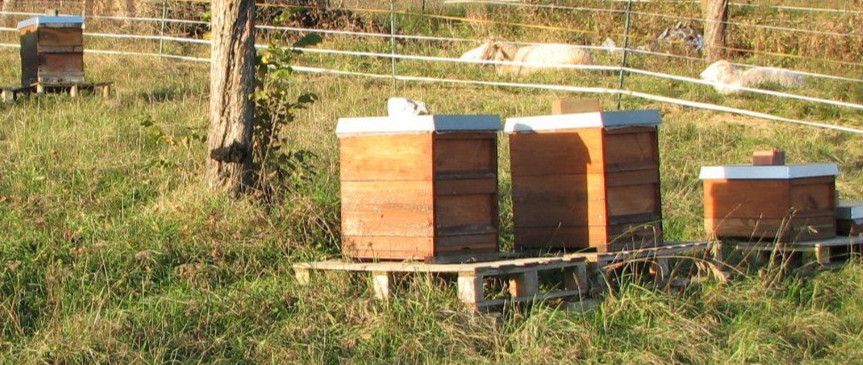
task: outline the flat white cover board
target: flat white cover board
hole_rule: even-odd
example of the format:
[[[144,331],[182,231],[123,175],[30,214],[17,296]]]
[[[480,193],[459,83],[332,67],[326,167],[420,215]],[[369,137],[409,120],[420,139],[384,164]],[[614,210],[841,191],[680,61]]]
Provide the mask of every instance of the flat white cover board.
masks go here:
[[[581,129],[588,128],[617,128],[643,126],[658,126],[661,122],[661,116],[658,110],[640,110],[636,111],[621,111],[580,113],[512,118],[508,118],[504,129],[508,133]]]
[[[495,115],[425,115],[419,116],[372,117],[354,118],[339,118],[336,130],[338,136],[344,136],[370,134],[398,134],[432,132],[464,132],[479,131],[498,132],[501,127],[500,117]]]
[[[19,29],[34,25],[53,24],[80,24],[83,29],[84,18],[80,16],[37,16],[19,22],[16,27]]]
[[[702,167],[699,178],[702,180],[727,180],[739,179],[743,180],[748,179],[760,180],[779,179],[792,179],[829,176],[837,176],[839,172],[837,164],[827,163],[819,164],[805,164],[770,166],[755,166],[749,165],[727,166],[712,166]]]

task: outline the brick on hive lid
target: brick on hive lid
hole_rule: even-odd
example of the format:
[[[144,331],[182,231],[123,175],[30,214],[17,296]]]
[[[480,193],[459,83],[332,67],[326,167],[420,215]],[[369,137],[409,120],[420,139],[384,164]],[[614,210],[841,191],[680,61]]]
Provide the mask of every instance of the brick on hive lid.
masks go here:
[[[785,152],[781,150],[773,148],[773,149],[761,151],[754,151],[752,158],[752,164],[755,166],[778,166],[785,165]]]

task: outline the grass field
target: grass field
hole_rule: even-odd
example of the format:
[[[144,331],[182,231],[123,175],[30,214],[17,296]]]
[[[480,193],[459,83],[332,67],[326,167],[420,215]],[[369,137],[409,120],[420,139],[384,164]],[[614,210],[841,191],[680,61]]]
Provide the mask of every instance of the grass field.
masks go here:
[[[485,318],[463,315],[453,289],[431,279],[409,284],[390,303],[375,302],[364,280],[332,276],[306,287],[297,285],[290,270],[291,263],[334,255],[339,251],[338,160],[334,130],[337,117],[383,115],[387,95],[396,94],[424,100],[438,113],[492,113],[507,117],[546,113],[553,92],[398,83],[333,77],[296,75],[296,92],[314,91],[321,99],[299,115],[289,135],[292,147],[315,152],[314,175],[298,184],[287,200],[273,207],[249,199],[231,200],[209,191],[201,179],[206,148],[199,138],[206,134],[208,93],[206,65],[142,59],[87,56],[88,78],[117,82],[117,96],[110,99],[53,97],[35,98],[0,107],[0,295],[0,355],[6,363],[300,362],[305,363],[742,363],[854,363],[863,361],[863,269],[856,263],[834,271],[801,270],[778,278],[772,270],[753,270],[729,284],[707,282],[677,294],[633,283],[609,295],[598,310],[579,314],[542,306],[508,317],[501,329]],[[701,164],[746,163],[753,149],[772,147],[786,149],[792,162],[823,161],[839,163],[842,172],[837,184],[841,198],[863,199],[863,139],[856,136],[626,99],[625,108],[661,108],[665,119],[661,129],[663,208],[668,240],[702,239],[701,189],[697,176]],[[501,138],[501,211],[504,245],[511,245],[511,204],[508,200],[508,147]],[[723,98],[706,89],[698,91],[716,102],[765,107],[797,115],[796,106],[743,96]],[[812,115],[859,124],[858,114],[822,109]],[[16,84],[18,67],[0,67],[0,84]],[[0,64],[17,65],[17,52],[2,50]],[[642,80],[641,87],[667,90],[671,86]],[[611,108],[615,100],[605,96],[602,104]]]

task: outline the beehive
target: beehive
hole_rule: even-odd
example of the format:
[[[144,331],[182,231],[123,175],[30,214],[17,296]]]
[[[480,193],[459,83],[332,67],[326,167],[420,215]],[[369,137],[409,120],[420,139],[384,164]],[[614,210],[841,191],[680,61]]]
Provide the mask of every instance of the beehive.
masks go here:
[[[661,206],[659,181],[658,126],[661,120],[659,112],[655,110],[615,112],[591,112],[508,119],[506,127],[510,143],[516,249],[557,249],[578,250],[591,248],[601,252],[648,246],[661,240]]]
[[[863,234],[863,202],[840,201],[837,205],[837,233],[844,236]]]
[[[427,260],[450,256],[496,253],[498,249],[497,134],[500,129],[500,120],[498,116],[437,115],[421,116],[340,119],[337,128],[340,146],[341,207],[343,254],[349,257],[364,259]]]
[[[700,178],[704,185],[704,201],[705,229],[710,236],[720,238],[743,238],[753,240],[767,240],[778,239],[790,242],[811,239],[831,238],[836,235],[836,216],[835,178],[839,171],[835,164],[803,164],[799,165],[757,166],[724,166],[702,167]]]
[[[36,83],[47,85],[54,85],[84,82],[83,41],[83,18],[78,16],[38,16],[17,23],[20,34],[20,48],[22,76],[21,75],[22,86],[30,86]]]

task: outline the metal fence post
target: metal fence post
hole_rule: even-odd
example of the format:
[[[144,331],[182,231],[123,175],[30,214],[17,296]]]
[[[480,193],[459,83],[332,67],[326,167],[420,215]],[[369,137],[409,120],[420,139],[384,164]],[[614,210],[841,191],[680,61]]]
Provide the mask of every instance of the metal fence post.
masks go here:
[[[161,27],[160,28],[159,51],[159,55],[162,56],[164,47],[164,40],[166,24],[167,12],[167,0],[163,0],[162,5]]]
[[[396,60],[395,56],[396,52],[395,35],[395,13],[394,0],[390,0],[390,40],[391,62],[392,88],[394,93],[396,89]]]
[[[627,8],[625,21],[624,40],[623,54],[619,79],[617,99],[617,108],[619,111],[622,107],[622,98],[623,94],[621,93],[624,87],[625,77],[627,73],[624,69],[627,67],[629,43],[629,35],[631,24],[631,20],[632,0],[628,0],[627,4]]]

